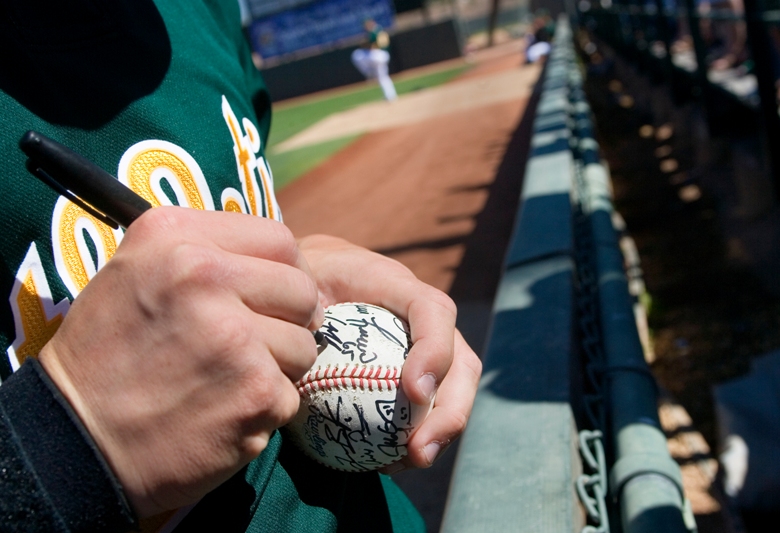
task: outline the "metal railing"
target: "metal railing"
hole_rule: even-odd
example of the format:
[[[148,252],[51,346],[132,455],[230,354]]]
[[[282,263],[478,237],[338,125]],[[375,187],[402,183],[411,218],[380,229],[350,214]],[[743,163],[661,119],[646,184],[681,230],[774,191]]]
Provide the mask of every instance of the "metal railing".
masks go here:
[[[447,533],[494,531],[601,533],[689,532],[696,528],[684,495],[680,469],[670,457],[658,418],[656,385],[645,362],[612,215],[608,173],[601,162],[568,21],[562,18],[557,25],[554,45],[543,75],[516,226],[505,260],[505,269],[494,304],[492,328],[483,360],[484,372],[470,424],[461,442],[442,528]]]

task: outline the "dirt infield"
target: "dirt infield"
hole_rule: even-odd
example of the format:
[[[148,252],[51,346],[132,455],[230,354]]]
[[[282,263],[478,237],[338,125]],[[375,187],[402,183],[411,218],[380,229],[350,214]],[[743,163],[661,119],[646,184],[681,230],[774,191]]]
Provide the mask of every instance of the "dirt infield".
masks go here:
[[[489,311],[516,208],[524,159],[518,159],[523,143],[511,150],[507,148],[523,116],[530,97],[528,76],[517,86],[517,98],[491,105],[475,99],[472,109],[438,115],[423,121],[410,120],[406,125],[369,133],[316,168],[277,193],[288,226],[300,237],[317,232],[336,235],[399,260],[411,269],[422,280],[450,294],[459,305],[459,326],[474,349],[479,352],[482,346]],[[464,83],[457,79],[448,85],[472,84],[476,77],[507,80],[506,72],[516,70],[538,76],[539,68],[522,64],[523,57],[516,45],[488,51],[476,60]],[[454,92],[446,86],[427,91],[450,96]],[[508,183],[497,181],[500,166],[505,167]],[[399,106],[398,110],[415,108]],[[475,231],[478,225],[486,230]]]
[[[355,143],[280,192],[278,196],[288,225],[298,237],[314,233],[333,234],[394,257],[412,269],[418,277],[444,291],[449,290],[457,267],[463,255],[465,238],[474,228],[474,218],[482,209],[505,148],[528,100],[524,99],[475,110],[458,113],[414,125],[366,135]]]
[[[411,268],[419,278],[449,293],[459,306],[459,327],[478,354],[484,341],[492,302],[516,211],[529,139],[532,113],[525,113],[536,97],[525,87],[518,87],[516,98],[446,114],[394,128],[368,133],[344,150],[277,193],[287,224],[298,237],[319,232],[336,235],[394,258]],[[455,453],[452,449],[428,471],[404,472],[394,477],[423,514],[430,532],[438,531]],[[477,66],[468,73],[469,78],[503,76],[510,70],[533,69],[538,77],[538,67],[522,66],[523,58],[516,42],[476,58]]]
[[[476,216],[482,211],[508,144],[522,117],[530,95],[529,85],[540,72],[537,66],[522,66],[522,55],[515,44],[488,55],[467,75],[470,81],[482,72],[485,79],[501,77],[514,70],[527,72],[532,75],[521,78],[527,81],[517,86],[517,98],[489,105],[476,101],[470,108],[446,114],[438,113],[429,119],[366,134],[350,146],[277,193],[287,224],[298,237],[314,233],[329,233],[392,256],[406,264],[423,280],[445,291],[449,290],[464,250],[465,239],[474,231]],[[452,86],[465,84],[458,79],[439,89],[431,89],[430,93],[452,93]],[[414,107],[397,106],[395,112],[414,111]],[[420,97],[414,93],[409,99]]]

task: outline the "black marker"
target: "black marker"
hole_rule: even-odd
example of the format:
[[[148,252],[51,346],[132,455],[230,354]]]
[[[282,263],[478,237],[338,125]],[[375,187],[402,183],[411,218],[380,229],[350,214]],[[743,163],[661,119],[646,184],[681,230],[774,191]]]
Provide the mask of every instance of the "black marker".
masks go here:
[[[92,162],[59,143],[35,131],[28,131],[19,142],[20,148],[29,158],[26,165],[28,170],[36,177],[58,193],[70,200],[106,224],[116,229],[120,226],[126,228],[145,211],[151,208],[151,204],[124,185],[113,176]]]
[[[35,131],[27,131],[19,142],[20,149],[29,157],[26,163],[28,171],[55,191],[111,227],[116,229],[120,226],[126,228],[146,211],[152,208],[150,203],[127,187],[110,174],[92,162],[61,144]],[[314,335],[320,353],[328,343],[318,330]]]

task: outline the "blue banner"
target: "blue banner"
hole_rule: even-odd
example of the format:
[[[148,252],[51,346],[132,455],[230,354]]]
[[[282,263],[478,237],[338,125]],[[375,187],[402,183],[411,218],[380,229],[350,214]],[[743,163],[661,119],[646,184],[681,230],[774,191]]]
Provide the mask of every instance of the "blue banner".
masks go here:
[[[246,0],[246,2],[253,18],[258,18],[294,8],[304,4],[310,3],[316,0]]]
[[[373,19],[381,26],[386,28],[392,26],[394,13],[391,0],[319,0],[296,8],[257,19],[250,26],[249,31],[253,48],[265,59],[286,54],[308,48],[325,45],[366,33],[363,27],[365,19]]]

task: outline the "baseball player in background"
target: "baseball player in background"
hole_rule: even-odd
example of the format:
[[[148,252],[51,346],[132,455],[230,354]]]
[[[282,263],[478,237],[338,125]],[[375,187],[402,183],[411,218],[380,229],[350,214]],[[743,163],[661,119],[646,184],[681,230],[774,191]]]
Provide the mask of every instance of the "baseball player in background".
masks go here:
[[[364,27],[367,33],[367,47],[356,49],[352,54],[351,59],[356,68],[368,79],[376,78],[383,92],[384,98],[389,101],[396,100],[397,94],[393,82],[389,75],[388,66],[390,55],[388,51],[389,45],[389,34],[371,18],[364,22]]]
[[[445,294],[419,281],[402,264],[333,237],[315,235],[296,240],[283,223],[264,152],[270,124],[270,99],[243,34],[236,0],[136,0],[125,2],[0,0],[0,229],[0,346],[0,531],[251,531],[255,532],[424,531],[422,519],[390,477],[373,472],[349,474],[319,466],[290,446],[277,430],[295,415],[300,399],[294,383],[311,367],[318,353],[311,332],[323,321],[323,305],[356,300],[386,307],[409,322],[414,343],[404,367],[402,386],[410,401],[424,406],[435,396],[434,408],[408,443],[408,456],[385,471],[429,467],[464,429],[475,395],[481,365],[455,328],[455,305]],[[104,168],[154,206],[124,231],[113,228],[29,176],[18,142],[30,128],[61,142]]]

